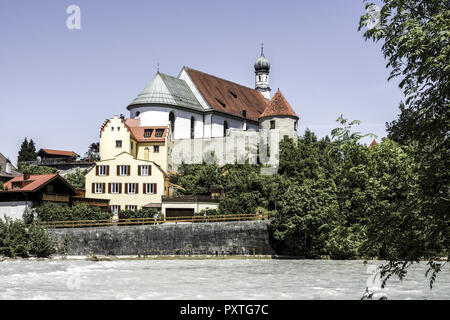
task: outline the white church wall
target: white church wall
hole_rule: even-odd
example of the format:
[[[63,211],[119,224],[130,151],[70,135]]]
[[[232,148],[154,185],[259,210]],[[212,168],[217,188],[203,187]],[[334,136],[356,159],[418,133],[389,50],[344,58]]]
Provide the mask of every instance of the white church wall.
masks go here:
[[[203,138],[203,115],[201,114],[179,109],[162,106],[148,106],[146,107],[140,107],[132,110],[130,116],[135,118],[139,111],[140,125],[143,126],[167,126],[169,122],[169,115],[171,111],[175,116],[175,122],[174,139],[191,139],[191,117],[194,117],[195,121],[194,128],[194,132],[195,138]]]

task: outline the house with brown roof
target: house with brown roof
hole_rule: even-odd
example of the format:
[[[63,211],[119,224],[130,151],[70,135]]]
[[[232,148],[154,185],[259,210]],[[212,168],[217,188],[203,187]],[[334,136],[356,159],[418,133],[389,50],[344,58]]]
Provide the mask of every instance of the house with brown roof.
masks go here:
[[[54,202],[68,205],[72,198],[76,193],[75,189],[63,178],[57,174],[31,175],[25,174],[14,178],[3,184],[4,190],[0,192],[0,218],[5,215],[14,219],[21,219],[25,209],[37,206],[43,202]]]
[[[105,199],[94,199],[86,198],[83,193],[74,189],[71,184],[58,174],[53,174],[31,175],[25,174],[16,177],[3,184],[3,191],[0,191],[0,219],[5,215],[13,219],[21,219],[25,210],[33,208],[45,202],[51,202],[63,205],[81,204],[85,204],[93,206],[97,206],[106,211],[109,210],[109,200]]]

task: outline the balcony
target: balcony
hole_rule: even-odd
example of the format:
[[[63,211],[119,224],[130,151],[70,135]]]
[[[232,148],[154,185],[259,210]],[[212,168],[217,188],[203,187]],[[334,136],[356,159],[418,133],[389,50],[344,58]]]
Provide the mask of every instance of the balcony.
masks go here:
[[[43,193],[42,196],[42,201],[61,202],[67,203],[70,202],[70,197],[69,195],[53,194]]]

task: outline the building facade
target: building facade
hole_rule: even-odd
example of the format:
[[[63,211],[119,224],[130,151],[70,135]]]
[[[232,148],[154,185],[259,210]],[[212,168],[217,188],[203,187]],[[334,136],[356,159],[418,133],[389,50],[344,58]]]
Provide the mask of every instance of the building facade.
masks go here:
[[[153,207],[163,208],[164,215],[167,206],[163,206],[163,196],[167,197],[169,190],[168,173],[176,171],[179,165],[188,158],[198,163],[205,161],[205,156],[224,155],[216,162],[222,165],[228,163],[236,163],[238,159],[254,158],[258,147],[246,145],[249,141],[268,140],[266,136],[276,132],[277,142],[285,136],[296,139],[299,119],[280,91],[271,99],[269,83],[270,64],[261,47],[261,53],[254,66],[255,72],[255,88],[251,88],[184,66],[176,78],[158,71],[150,82],[127,107],[129,114],[128,120],[123,116],[115,116],[104,123],[100,131],[100,160],[86,176],[86,196],[108,198],[115,214],[120,210]],[[179,153],[188,152],[187,158],[179,159]],[[141,167],[152,173],[142,175]],[[200,206],[189,205],[189,212]],[[182,210],[180,202],[173,207]],[[210,207],[218,207],[212,203]]]

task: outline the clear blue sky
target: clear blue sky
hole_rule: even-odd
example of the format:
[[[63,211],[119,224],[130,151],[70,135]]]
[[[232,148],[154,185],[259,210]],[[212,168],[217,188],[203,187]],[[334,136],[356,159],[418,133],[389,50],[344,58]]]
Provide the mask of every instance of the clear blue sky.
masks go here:
[[[33,138],[38,148],[72,150],[83,156],[91,142],[98,141],[100,127],[105,119],[122,113],[129,116],[126,107],[154,76],[159,61],[162,72],[176,76],[184,65],[251,87],[255,86],[253,65],[259,54],[261,41],[265,46],[265,54],[271,63],[271,88],[281,90],[300,118],[300,134],[308,127],[321,137],[329,133],[336,125],[335,120],[342,114],[348,119],[361,121],[360,131],[376,133],[380,138],[385,136],[385,122],[395,120],[402,95],[395,81],[387,82],[388,72],[379,44],[364,41],[362,33],[357,31],[360,16],[364,13],[364,0],[264,1],[213,0],[165,1],[42,0],[36,1],[0,0],[0,111],[1,123],[0,151],[16,164],[18,148],[25,137]],[[76,3],[81,9],[81,30],[70,30],[66,27],[67,7]]]

